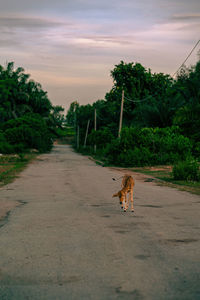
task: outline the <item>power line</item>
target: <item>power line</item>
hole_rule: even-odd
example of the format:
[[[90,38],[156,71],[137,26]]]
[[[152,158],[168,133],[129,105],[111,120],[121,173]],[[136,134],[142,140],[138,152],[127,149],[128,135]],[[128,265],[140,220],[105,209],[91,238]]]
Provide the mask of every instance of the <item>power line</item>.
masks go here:
[[[96,114],[97,118],[101,120],[106,120],[100,117],[99,116],[96,112]]]
[[[135,100],[125,97],[123,98],[126,100],[134,103],[138,103],[143,102],[147,100],[151,97],[154,97],[156,95],[150,95],[145,98],[139,100]]]
[[[178,69],[172,76],[173,77],[174,77],[185,63],[191,55],[197,46],[200,42],[200,40],[198,40],[198,41],[192,49],[184,61]]]

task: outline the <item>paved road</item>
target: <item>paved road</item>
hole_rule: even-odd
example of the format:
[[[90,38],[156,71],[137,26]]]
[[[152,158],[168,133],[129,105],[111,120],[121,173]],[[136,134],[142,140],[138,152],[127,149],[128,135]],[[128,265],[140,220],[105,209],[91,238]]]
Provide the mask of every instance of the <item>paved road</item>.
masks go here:
[[[0,189],[0,197],[11,201],[15,200],[21,201],[21,205],[12,212],[4,225],[0,229],[0,300],[36,300],[111,299],[160,300],[164,299],[187,300],[200,299],[200,264],[199,217],[200,197],[170,188],[157,186],[152,183],[136,180],[135,195],[135,213],[121,211],[117,199],[110,196],[119,189],[120,183],[112,181],[112,176],[119,176],[119,171],[98,166],[86,157],[74,153],[69,146],[56,146],[50,154],[41,155],[39,159],[30,165],[15,182]]]

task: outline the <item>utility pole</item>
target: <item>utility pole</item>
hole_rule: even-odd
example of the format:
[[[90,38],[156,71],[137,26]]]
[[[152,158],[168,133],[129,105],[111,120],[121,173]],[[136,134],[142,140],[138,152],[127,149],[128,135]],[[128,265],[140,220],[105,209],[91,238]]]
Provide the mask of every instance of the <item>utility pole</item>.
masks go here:
[[[122,127],[123,115],[123,111],[124,97],[124,90],[122,90],[122,94],[121,105],[120,117],[119,126],[118,138],[120,138],[121,131]]]
[[[79,149],[79,125],[77,125],[77,149]]]
[[[84,149],[86,147],[86,143],[87,139],[89,126],[90,122],[90,120],[88,120],[87,125],[86,133],[84,143]]]
[[[77,117],[76,108],[74,105],[74,126],[75,134],[76,142],[77,150],[79,148],[78,141],[78,132],[77,121]]]
[[[95,107],[94,114],[94,131],[96,132],[97,127],[96,116],[96,109]],[[96,143],[94,146],[94,151],[96,154]]]

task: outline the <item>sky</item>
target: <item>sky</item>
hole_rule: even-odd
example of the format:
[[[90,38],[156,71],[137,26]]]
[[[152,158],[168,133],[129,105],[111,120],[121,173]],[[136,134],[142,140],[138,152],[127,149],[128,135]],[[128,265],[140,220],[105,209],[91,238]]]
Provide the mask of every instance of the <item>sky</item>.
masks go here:
[[[78,101],[81,105],[94,102],[100,99],[104,99],[105,95],[111,88],[113,84],[110,72],[122,60],[127,63],[132,62],[138,62],[154,73],[160,72],[172,75],[180,66],[191,50],[200,38],[200,0],[100,0],[0,0],[0,64],[5,66],[7,62],[14,61],[16,67],[23,67],[26,73],[30,74],[32,79],[41,84],[43,89],[48,92],[49,98],[54,105],[61,105],[67,110],[71,102]],[[200,43],[187,62],[187,67],[197,61],[197,53],[200,47]]]

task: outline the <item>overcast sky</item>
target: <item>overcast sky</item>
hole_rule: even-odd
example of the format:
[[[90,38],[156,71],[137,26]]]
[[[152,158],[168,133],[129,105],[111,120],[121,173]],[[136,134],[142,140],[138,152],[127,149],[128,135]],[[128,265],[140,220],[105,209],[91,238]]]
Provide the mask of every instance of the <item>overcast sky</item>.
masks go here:
[[[42,84],[43,89],[47,91],[51,102],[55,105],[61,105],[67,109],[72,101],[76,100],[81,104],[91,103],[99,99],[103,99],[112,86],[112,80],[109,73],[122,59],[126,62],[139,62],[154,72],[160,72],[173,74],[184,60],[195,44],[200,38],[200,0],[85,0],[0,0],[0,64],[5,66],[7,61],[14,61],[16,67],[23,67],[30,74],[32,79]],[[198,47],[188,61],[187,66],[196,62]]]

